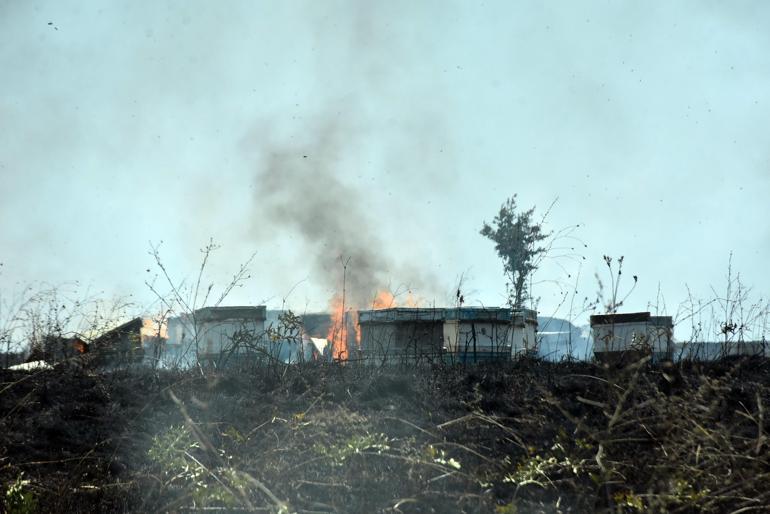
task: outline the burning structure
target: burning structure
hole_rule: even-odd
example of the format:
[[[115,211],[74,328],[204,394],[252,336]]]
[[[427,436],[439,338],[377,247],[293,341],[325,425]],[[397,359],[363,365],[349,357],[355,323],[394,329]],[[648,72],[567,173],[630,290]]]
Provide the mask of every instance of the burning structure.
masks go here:
[[[151,362],[154,350],[162,345],[165,338],[162,334],[163,326],[157,327],[153,320],[137,317],[108,330],[92,339],[79,335],[67,337],[60,335],[46,335],[40,343],[31,343],[31,350],[26,362],[38,361],[49,365],[69,361],[81,357],[96,366],[123,366]]]
[[[594,355],[598,361],[615,364],[628,364],[649,355],[654,361],[669,360],[673,357],[674,346],[673,339],[673,321],[671,316],[653,316],[648,312],[595,315],[590,316],[591,332],[594,348]]]
[[[30,354],[27,359],[27,362],[38,361],[43,361],[49,363],[61,362],[86,353],[90,350],[87,342],[79,336],[68,337],[53,335],[47,335],[43,340],[42,345],[38,346],[33,345]]]
[[[463,307],[450,309],[436,308],[392,308],[357,312],[360,329],[360,349],[365,359],[372,360],[411,361],[426,361],[447,360],[451,362],[475,362],[494,359],[510,359],[515,355],[536,350],[537,317],[535,311],[527,310],[514,313],[505,308],[486,308]]]
[[[360,331],[360,343],[359,348],[365,359],[378,359],[396,361],[402,360],[415,361],[432,361],[443,358],[443,350],[445,309],[433,308],[389,308],[385,309],[358,311],[358,320]]]
[[[90,352],[95,354],[95,362],[100,365],[125,365],[141,363],[144,357],[144,349],[142,343],[142,331],[144,324],[142,317],[137,317],[106,332],[92,341],[90,345]]]

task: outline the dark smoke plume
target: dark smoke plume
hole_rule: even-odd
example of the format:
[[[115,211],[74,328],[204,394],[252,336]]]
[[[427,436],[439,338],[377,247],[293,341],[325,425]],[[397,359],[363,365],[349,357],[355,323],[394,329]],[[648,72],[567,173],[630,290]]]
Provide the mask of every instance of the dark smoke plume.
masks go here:
[[[333,129],[318,131],[317,141],[293,147],[273,147],[264,149],[261,166],[256,179],[258,211],[263,220],[277,230],[290,230],[301,236],[313,273],[312,280],[341,292],[342,267],[340,258],[349,259],[346,276],[348,306],[363,308],[369,307],[377,291],[389,289],[391,281],[404,285],[397,288],[403,291],[406,286],[421,294],[428,292],[426,285],[434,281],[425,279],[425,273],[418,273],[409,265],[394,265],[393,254],[377,235],[376,222],[368,213],[356,189],[343,181],[336,171],[340,156],[340,133]],[[392,243],[397,247],[402,247],[402,243]]]

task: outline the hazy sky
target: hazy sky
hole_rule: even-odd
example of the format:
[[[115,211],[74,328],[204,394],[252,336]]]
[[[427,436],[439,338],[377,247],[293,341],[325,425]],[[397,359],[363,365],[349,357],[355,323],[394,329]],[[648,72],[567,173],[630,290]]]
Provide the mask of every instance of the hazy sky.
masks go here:
[[[671,314],[690,290],[704,299],[723,284],[729,255],[758,298],[770,291],[770,128],[770,2],[751,2],[448,2],[279,1],[271,2],[85,2],[0,0],[0,281],[5,295],[27,283],[79,281],[107,294],[132,294],[139,304],[148,306],[154,297],[143,283],[157,273],[147,249],[158,241],[168,269],[178,278],[193,276],[200,261],[199,249],[212,237],[223,246],[213,257],[208,278],[221,285],[253,251],[252,278],[230,298],[230,303],[266,303],[276,307],[297,282],[288,302],[297,310],[325,308],[341,277],[338,254],[351,255],[349,271],[361,287],[412,287],[417,295],[444,305],[459,275],[465,272],[468,304],[503,304],[502,266],[491,244],[477,232],[515,192],[522,207],[537,206],[540,213],[558,196],[547,223],[552,231],[580,223],[574,234],[583,242],[568,241],[585,259],[548,260],[538,274],[542,313],[555,311],[566,271],[574,276],[582,262],[579,297],[596,295],[596,270],[606,279],[602,254],[625,255],[625,273],[640,276],[627,308],[644,309],[656,300],[659,286]]]

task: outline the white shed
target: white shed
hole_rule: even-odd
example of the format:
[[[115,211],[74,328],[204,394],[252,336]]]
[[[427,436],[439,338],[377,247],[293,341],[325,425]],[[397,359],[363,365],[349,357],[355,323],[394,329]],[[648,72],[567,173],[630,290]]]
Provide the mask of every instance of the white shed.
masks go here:
[[[650,355],[654,361],[664,360],[672,358],[674,346],[673,339],[673,322],[671,316],[653,316],[648,312],[595,315],[590,316],[591,330],[596,360],[607,362],[628,363],[640,359],[645,356]]]
[[[536,351],[537,316],[534,310],[524,310],[514,313],[508,308],[463,307],[446,309],[444,327],[444,345],[448,353],[456,356],[461,362],[497,359],[508,359],[513,356],[530,353]]]
[[[358,311],[358,319],[361,333],[360,348],[366,359],[394,360],[446,360],[452,362],[475,362],[494,359],[509,359],[513,356],[536,351],[537,316],[535,311],[527,310],[514,313],[507,308],[461,307],[457,308],[395,308],[376,310]]]
[[[166,353],[164,360],[169,363],[184,366],[193,364],[196,358],[200,361],[220,362],[231,356],[252,353],[264,343],[266,311],[265,306],[228,306],[224,307],[208,307],[196,310],[192,313],[168,319],[168,340],[166,344]]]

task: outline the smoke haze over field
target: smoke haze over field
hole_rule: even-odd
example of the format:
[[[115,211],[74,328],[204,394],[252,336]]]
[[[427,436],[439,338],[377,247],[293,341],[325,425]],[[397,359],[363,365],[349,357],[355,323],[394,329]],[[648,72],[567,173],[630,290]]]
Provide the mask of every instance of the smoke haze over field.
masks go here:
[[[460,273],[466,273],[467,304],[499,305],[505,301],[502,268],[491,243],[477,233],[505,199],[517,192],[521,207],[544,209],[558,196],[548,224],[551,230],[577,224],[579,241],[565,241],[586,259],[547,260],[535,279],[542,313],[555,314],[580,269],[579,298],[595,295],[594,272],[605,275],[602,254],[625,255],[625,271],[640,278],[626,308],[645,309],[662,295],[671,314],[687,296],[708,297],[723,286],[728,256],[758,297],[770,291],[770,276],[765,271],[770,245],[770,47],[770,5],[765,2],[716,3],[659,1],[645,4],[573,2],[558,5],[524,2],[229,2],[105,3],[0,2],[0,288],[5,296],[33,281],[79,281],[108,293],[131,294],[143,306],[154,299],[143,283],[154,273],[147,242],[163,240],[163,260],[177,278],[195,275],[202,247],[211,236],[223,246],[211,261],[209,280],[222,284],[254,250],[253,279],[231,296],[229,304],[266,302],[276,308],[285,295],[296,310],[322,310],[341,284],[340,255],[350,257],[349,278],[355,300],[365,302],[373,287],[409,288],[429,302],[447,303]]]

